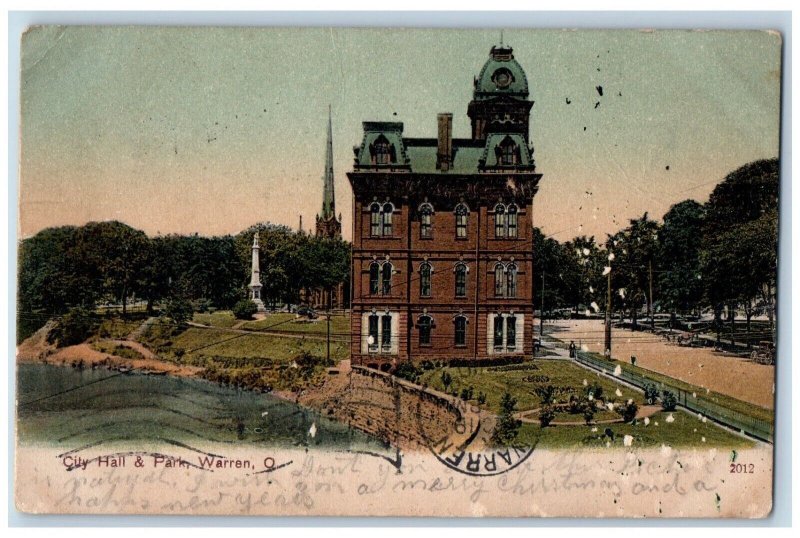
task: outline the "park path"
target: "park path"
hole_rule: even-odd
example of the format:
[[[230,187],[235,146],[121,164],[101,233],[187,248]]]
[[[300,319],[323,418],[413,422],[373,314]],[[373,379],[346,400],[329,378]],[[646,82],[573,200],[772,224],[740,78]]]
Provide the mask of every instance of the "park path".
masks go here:
[[[646,405],[639,408],[635,418],[639,420],[650,417],[662,411],[661,405]],[[531,416],[539,412],[540,408],[518,412],[513,416],[524,423],[539,424],[538,418]],[[585,421],[553,421],[549,425],[558,426],[564,426],[585,425]],[[596,421],[592,421],[590,425],[610,424],[623,422],[622,418],[616,419],[608,419]]]
[[[307,333],[303,333],[292,331],[284,331],[264,329],[256,330],[250,330],[233,327],[228,328],[224,327],[216,327],[193,322],[186,322],[189,326],[200,329],[222,331],[237,334],[245,334],[256,335],[263,334],[289,338],[314,340],[319,341],[327,341],[327,336],[323,334]],[[331,335],[330,342],[349,342],[349,338],[338,335]]]

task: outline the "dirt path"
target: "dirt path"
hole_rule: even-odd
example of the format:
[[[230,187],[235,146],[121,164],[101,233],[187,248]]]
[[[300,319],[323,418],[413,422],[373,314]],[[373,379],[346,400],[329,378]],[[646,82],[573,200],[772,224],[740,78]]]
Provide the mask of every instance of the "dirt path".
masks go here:
[[[770,409],[774,409],[775,366],[762,365],[722,352],[716,352],[711,348],[693,348],[669,344],[659,337],[648,332],[634,332],[622,329],[612,329],[612,356],[621,361],[630,361],[630,356],[635,356],[637,366],[678,379],[682,381]],[[567,343],[573,341],[582,349],[603,354],[603,320],[567,320],[546,325],[545,332]]]
[[[540,420],[534,415],[539,412],[541,408],[523,411],[515,413],[514,417],[523,422],[523,423],[538,424]],[[655,405],[646,405],[639,408],[635,418],[640,419],[648,418],[662,411],[661,406]],[[580,420],[578,421],[553,421],[549,425],[560,426],[586,425],[585,421]],[[591,424],[603,424],[624,423],[621,417],[617,419],[608,419],[596,421],[592,421]]]

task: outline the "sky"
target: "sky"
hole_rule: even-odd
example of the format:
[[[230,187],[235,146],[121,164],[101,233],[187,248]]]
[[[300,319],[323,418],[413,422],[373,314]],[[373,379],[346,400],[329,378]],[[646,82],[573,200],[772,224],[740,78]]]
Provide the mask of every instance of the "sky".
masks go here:
[[[20,237],[29,237],[45,227],[117,219],[153,235],[170,233],[235,234],[255,223],[268,221],[297,228],[300,214],[306,231],[314,226],[314,216],[321,210],[328,104],[332,108],[336,211],[342,213],[344,238],[351,239],[351,190],[345,173],[353,169],[353,146],[361,143],[362,121],[385,120],[405,122],[405,137],[436,137],[436,113],[453,112],[453,137],[470,137],[467,106],[472,96],[472,82],[500,38],[500,30],[443,30],[278,28],[50,27],[31,28],[23,37],[21,67]],[[780,35],[764,32],[532,30],[505,30],[502,37],[526,72],[533,102],[530,130],[538,172],[544,174],[534,201],[534,224],[559,241],[590,234],[601,240],[645,212],[659,220],[673,203],[689,198],[703,202],[725,175],[751,160],[778,157],[780,106]]]

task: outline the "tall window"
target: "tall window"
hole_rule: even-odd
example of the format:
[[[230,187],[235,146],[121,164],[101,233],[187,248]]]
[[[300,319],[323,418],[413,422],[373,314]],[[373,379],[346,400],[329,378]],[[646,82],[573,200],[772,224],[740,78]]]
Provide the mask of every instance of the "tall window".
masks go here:
[[[518,234],[517,218],[518,216],[517,214],[518,210],[517,206],[512,204],[508,206],[507,211],[507,220],[508,234],[507,234],[509,238],[516,238]]]
[[[495,236],[499,238],[501,237],[505,237],[506,233],[506,207],[502,204],[498,204],[495,207]]]
[[[379,341],[378,343],[379,331],[379,317],[375,314],[371,314],[368,319],[368,333],[370,337],[369,343],[369,347],[370,351],[374,351],[378,349]]]
[[[498,263],[495,267],[495,296],[499,297],[503,297],[504,285],[504,268],[502,264]]]
[[[506,274],[506,297],[512,298],[516,298],[517,284],[517,269],[516,265],[512,264],[507,267]]]
[[[383,208],[382,236],[392,236],[392,219],[394,207],[391,203],[385,203]]]
[[[391,263],[386,262],[388,263],[384,263],[381,269],[381,291],[382,295],[391,295],[391,285],[392,271],[393,269]]]
[[[498,349],[502,349],[503,345],[503,338],[504,334],[503,325],[503,317],[500,315],[496,315],[494,318],[494,336],[493,340],[494,348]]]
[[[381,234],[381,206],[377,203],[373,203],[370,207],[370,213],[371,211],[370,219],[370,234],[373,236],[377,236]]]
[[[386,351],[390,350],[392,341],[391,324],[392,319],[389,314],[385,314],[381,317],[382,327],[382,332],[381,345],[383,350]]]
[[[455,273],[455,297],[466,297],[466,281],[467,267],[462,263],[456,264]]]
[[[420,267],[420,297],[430,297],[431,293],[431,275],[432,269],[430,263],[424,262]]]
[[[507,350],[511,351],[515,350],[516,338],[516,317],[512,315],[506,319],[506,346]]]
[[[433,209],[431,205],[426,203],[421,206],[420,211],[420,236],[423,238],[428,238],[432,236],[432,219]]]
[[[459,346],[466,346],[466,326],[467,322],[466,317],[462,316],[457,316],[454,322],[455,326],[455,330],[454,345]]]
[[[375,295],[379,294],[379,287],[380,267],[378,263],[374,262],[370,266],[370,294]]]
[[[456,224],[456,236],[459,238],[467,238],[467,228],[468,210],[466,206],[462,202],[456,206],[455,210]]]
[[[430,345],[431,341],[431,334],[432,320],[430,316],[424,315],[419,318],[418,324],[419,332],[419,345]]]

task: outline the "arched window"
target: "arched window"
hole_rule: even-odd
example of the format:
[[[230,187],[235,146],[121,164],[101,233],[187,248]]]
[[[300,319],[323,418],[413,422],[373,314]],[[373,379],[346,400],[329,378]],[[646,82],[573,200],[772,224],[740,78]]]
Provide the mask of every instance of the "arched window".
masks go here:
[[[377,295],[379,292],[379,288],[380,266],[376,261],[370,264],[369,274],[370,282],[370,295]]]
[[[466,264],[460,263],[455,266],[455,297],[466,297],[466,281],[467,269]]]
[[[517,269],[516,265],[512,264],[507,267],[506,272],[506,297],[512,298],[516,298],[517,284]]]
[[[420,265],[420,297],[430,297],[431,293],[431,276],[432,268],[430,264],[425,262]]]
[[[516,318],[513,314],[506,318],[506,348],[509,352],[515,350],[516,344]]]
[[[373,203],[370,207],[370,213],[371,211],[370,220],[370,234],[373,236],[377,236],[381,234],[381,206],[377,203]]]
[[[495,266],[494,274],[495,272],[495,296],[499,297],[503,297],[504,285],[504,266],[498,262]]]
[[[506,237],[506,207],[502,204],[497,204],[494,209],[495,213],[495,235],[497,238]]]
[[[379,317],[374,313],[369,316],[368,321],[368,346],[370,351],[375,351],[378,349],[379,341],[378,343],[379,333]]]
[[[467,228],[468,210],[465,204],[461,203],[456,206],[455,210],[456,228],[456,236],[459,238],[467,238]]]
[[[391,350],[392,340],[392,334],[391,323],[392,319],[390,314],[386,313],[381,318],[382,329],[381,344],[382,350],[387,351]]]
[[[499,314],[494,317],[493,338],[493,344],[495,349],[499,350],[503,348],[504,325],[504,321],[503,316]]]
[[[384,135],[379,135],[370,147],[371,157],[373,164],[380,165],[390,164],[396,160],[394,157],[395,152],[393,146]]]
[[[516,205],[512,204],[507,207],[507,227],[508,231],[507,236],[510,238],[516,238],[518,234],[518,227],[517,222],[518,214],[518,209]]]
[[[391,281],[393,268],[391,263],[387,262],[383,264],[381,272],[381,291],[382,295],[391,295]]]
[[[455,328],[454,345],[457,346],[466,346],[466,330],[467,320],[465,316],[457,316],[454,321]]]
[[[424,315],[419,318],[418,322],[419,336],[419,345],[431,345],[431,335],[432,319],[429,315]]]
[[[432,236],[432,221],[433,209],[431,205],[425,202],[420,208],[420,236],[423,238],[428,238]]]
[[[391,203],[387,203],[383,205],[382,233],[383,236],[392,236],[392,219],[394,207]]]

